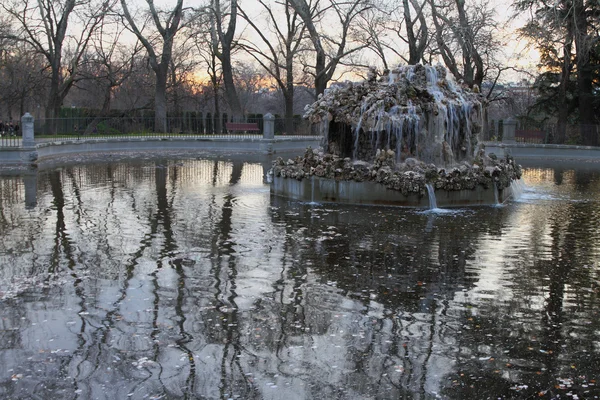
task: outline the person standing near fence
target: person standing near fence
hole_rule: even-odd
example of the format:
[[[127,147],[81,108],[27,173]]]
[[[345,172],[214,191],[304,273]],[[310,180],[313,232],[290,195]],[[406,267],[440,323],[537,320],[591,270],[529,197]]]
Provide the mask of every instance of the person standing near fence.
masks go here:
[[[4,135],[5,126],[2,120],[0,120],[0,137]]]

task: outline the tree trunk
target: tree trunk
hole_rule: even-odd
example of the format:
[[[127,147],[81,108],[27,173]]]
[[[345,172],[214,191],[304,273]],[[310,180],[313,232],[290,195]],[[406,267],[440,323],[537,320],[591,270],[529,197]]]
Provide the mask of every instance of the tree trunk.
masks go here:
[[[566,134],[567,122],[568,112],[567,107],[560,107],[557,117],[557,121],[556,132],[554,140],[554,144],[564,144],[566,140]]]
[[[233,77],[233,70],[231,62],[230,48],[223,48],[221,60],[222,64],[223,81],[225,88],[225,93],[230,110],[234,120],[238,121],[242,120],[243,112],[237,93]]]
[[[440,18],[435,5],[435,1],[431,0],[430,4],[432,12],[432,20],[434,24],[435,30],[435,39],[439,49],[440,56],[442,57],[444,64],[457,81],[460,81],[463,77],[459,70],[453,53],[448,44],[444,38],[443,31],[443,27],[440,21]]]
[[[591,50],[588,35],[588,25],[583,0],[574,0],[575,37],[577,73],[577,78],[579,98],[579,113],[582,143],[589,146],[597,146],[598,140],[594,125],[595,121],[594,104],[593,100],[592,67],[590,64],[590,54]]]
[[[183,13],[183,0],[178,0],[175,7],[168,15],[166,27],[160,21],[159,12],[155,9],[153,1],[148,1],[150,15],[154,21],[155,26],[163,40],[161,53],[159,58],[155,50],[155,45],[148,38],[143,35],[141,30],[137,26],[128,9],[126,0],[120,0],[123,11],[123,15],[127,21],[131,29],[140,41],[146,50],[148,55],[148,61],[156,76],[155,99],[155,124],[154,128],[155,132],[168,132],[167,117],[167,104],[166,93],[168,70],[172,55],[172,48],[175,36],[180,28],[180,24]]]
[[[161,64],[160,69],[161,70],[156,72],[155,102],[155,132],[165,133],[168,132],[167,127],[167,106],[166,95],[167,75],[167,71],[165,66]]]
[[[326,59],[325,53],[322,48],[317,53],[316,57],[315,72],[315,93],[317,97],[321,94],[323,94],[327,86],[327,82],[328,82],[325,69]]]
[[[84,135],[89,135],[92,133],[97,133],[97,127],[102,120],[102,118],[107,116],[109,114],[111,107],[112,97],[113,83],[108,83],[104,91],[104,99],[102,107],[99,114],[95,117],[93,121],[87,126],[84,132]]]
[[[580,117],[582,144],[589,146],[598,146],[598,135],[596,131],[595,121],[594,102],[593,103],[594,96],[592,92],[592,74],[589,67],[587,64],[581,66],[581,69],[578,69],[579,105],[579,111]]]
[[[25,104],[26,92],[24,89],[21,94],[20,102],[19,107],[19,116],[23,116],[25,112]]]
[[[290,94],[287,90],[284,94],[285,110],[285,131],[288,136],[294,134],[293,103],[294,105],[293,94],[293,88]]]
[[[302,19],[306,25],[312,43],[316,54],[315,71],[315,97],[317,97],[325,92],[328,80],[325,69],[326,65],[326,55],[322,45],[319,33],[314,23],[311,10],[306,1],[300,0],[291,0],[290,4]]]
[[[294,123],[293,119],[294,111],[294,93],[293,70],[293,57],[289,56],[286,60],[286,85],[283,91],[284,96],[285,108],[285,130],[286,134],[290,135],[294,134]],[[288,49],[287,54],[290,55],[293,53]]]
[[[564,144],[566,139],[566,134],[567,122],[570,111],[569,101],[567,95],[572,67],[571,59],[573,35],[573,25],[570,19],[567,19],[566,26],[566,33],[565,42],[563,48],[563,62],[561,68],[561,80],[559,84],[557,104],[558,109],[556,135],[555,136],[554,142],[558,144]]]
[[[59,83],[59,73],[58,68],[54,67],[54,65],[51,65],[51,77],[49,94],[48,101],[45,113],[47,118],[57,118],[59,113],[60,105],[58,101]]]
[[[214,131],[211,133],[220,133],[221,131],[220,110],[220,105],[218,97],[218,88],[215,82],[214,91],[214,110],[215,118],[213,126]]]
[[[177,78],[177,73],[176,66],[171,58],[170,65],[171,65],[170,70],[170,77],[171,81],[172,95],[173,113],[176,118],[180,121],[182,111],[180,101],[178,87],[179,89],[179,84]]]
[[[215,53],[216,52],[212,52],[211,57],[211,62],[209,72],[211,82],[213,91],[214,108],[214,112],[218,115],[220,115],[219,87],[217,65],[217,57]],[[206,132],[211,134],[215,132],[213,131],[209,132]],[[220,121],[218,127],[220,130]],[[211,124],[211,127],[214,128],[214,125]]]
[[[419,30],[422,34],[418,41],[414,29],[415,25],[412,19],[410,9],[409,0],[403,0],[404,17],[405,21],[407,38],[409,49],[409,54],[408,65],[416,65],[422,59],[425,42],[422,35],[426,36],[426,23],[422,11],[417,8],[418,4],[412,0],[411,2],[415,8],[420,25]]]
[[[61,105],[58,99],[58,80],[54,81],[54,79],[52,79],[50,87],[50,91],[47,106],[45,112],[46,123],[45,124],[45,134],[49,134],[53,135],[57,133],[57,119],[60,113],[60,107]]]
[[[235,33],[237,18],[238,7],[237,0],[230,0],[229,17],[228,27],[225,33],[222,28],[222,19],[220,1],[216,0],[214,3],[210,2],[214,7],[215,18],[212,23],[211,35],[214,49],[214,54],[221,62],[221,66],[226,99],[229,106],[230,112],[233,116],[232,120],[243,120],[243,111],[237,93],[233,77],[233,68],[231,60],[231,51]],[[218,51],[218,42],[221,46],[220,54]]]
[[[426,47],[427,48],[429,37],[427,21],[423,12],[424,3],[420,5],[417,0],[410,0],[413,6],[418,14],[419,26],[418,31],[417,42],[415,43],[414,54],[410,53],[409,65],[411,60],[413,60],[415,64],[420,62],[423,58]]]

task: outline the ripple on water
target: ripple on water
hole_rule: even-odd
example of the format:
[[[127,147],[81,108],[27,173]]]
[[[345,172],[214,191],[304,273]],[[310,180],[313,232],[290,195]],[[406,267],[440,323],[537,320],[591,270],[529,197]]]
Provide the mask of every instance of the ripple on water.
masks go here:
[[[538,170],[523,199],[498,207],[422,210],[293,202],[271,197],[260,167],[210,160],[77,167],[39,176],[37,207],[30,210],[6,197],[15,193],[3,191],[0,257],[0,302],[11,307],[0,307],[0,376],[10,377],[15,394],[42,387],[47,398],[63,398],[69,389],[111,398],[190,397],[233,397],[320,398],[324,391],[333,397],[360,398],[437,397],[450,398],[533,398],[549,388],[559,394],[600,395],[592,380],[598,381],[600,286],[600,210],[593,179],[568,173],[561,182],[554,182],[556,174]]]
[[[466,208],[434,208],[432,209],[428,209],[416,211],[416,213],[426,215],[454,216],[462,216],[467,215],[473,212],[472,209]]]
[[[514,201],[518,203],[537,203],[541,201],[549,201],[566,200],[566,198],[558,195],[550,190],[546,190],[539,188],[531,187],[527,186],[523,191],[519,197]]]

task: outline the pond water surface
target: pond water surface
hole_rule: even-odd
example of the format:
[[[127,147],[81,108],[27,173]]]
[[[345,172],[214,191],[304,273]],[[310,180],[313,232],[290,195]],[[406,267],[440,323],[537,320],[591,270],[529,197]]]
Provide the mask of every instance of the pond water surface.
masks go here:
[[[264,176],[270,160],[244,161],[240,158],[205,158],[95,163],[48,168],[22,176],[0,176],[0,399],[373,399],[598,398],[600,390],[600,166],[594,164],[531,166],[525,168],[523,196],[507,205],[437,211],[293,202],[271,196]]]

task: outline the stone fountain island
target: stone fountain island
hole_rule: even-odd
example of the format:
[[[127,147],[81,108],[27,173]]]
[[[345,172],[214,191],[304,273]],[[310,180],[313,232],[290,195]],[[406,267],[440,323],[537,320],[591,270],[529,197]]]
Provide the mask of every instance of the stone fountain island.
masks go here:
[[[365,204],[378,204],[429,208],[502,203],[515,194],[515,184],[521,181],[521,167],[510,157],[499,159],[492,154],[488,155],[478,139],[483,127],[483,106],[485,101],[476,88],[471,90],[456,83],[443,66],[410,65],[398,67],[378,79],[375,70],[371,71],[367,80],[360,82],[350,82],[330,88],[312,105],[307,106],[305,116],[322,135],[324,151],[308,148],[304,155],[286,161],[281,158],[274,161],[272,171],[273,179],[272,190],[274,194],[305,201]]]

